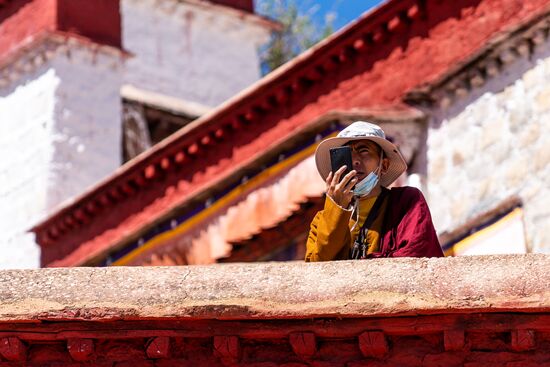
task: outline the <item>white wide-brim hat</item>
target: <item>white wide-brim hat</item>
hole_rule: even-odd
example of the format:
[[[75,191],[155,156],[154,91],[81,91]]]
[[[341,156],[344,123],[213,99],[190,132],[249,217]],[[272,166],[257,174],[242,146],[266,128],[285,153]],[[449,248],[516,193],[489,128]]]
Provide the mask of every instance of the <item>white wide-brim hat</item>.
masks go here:
[[[342,146],[352,141],[361,140],[369,140],[379,145],[383,150],[389,161],[389,166],[387,170],[380,178],[380,182],[381,186],[387,187],[397,179],[407,168],[407,164],[398,149],[393,143],[386,139],[384,131],[377,125],[363,121],[358,121],[353,123],[340,132],[337,137],[329,138],[321,142],[316,149],[315,156],[316,165],[321,176],[325,181],[331,170],[330,154],[329,149]]]

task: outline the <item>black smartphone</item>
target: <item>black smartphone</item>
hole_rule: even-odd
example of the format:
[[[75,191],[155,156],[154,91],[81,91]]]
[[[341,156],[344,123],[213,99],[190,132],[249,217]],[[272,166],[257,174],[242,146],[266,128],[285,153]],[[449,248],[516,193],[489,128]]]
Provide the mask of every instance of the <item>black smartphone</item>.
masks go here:
[[[352,170],[352,161],[351,148],[348,146],[344,146],[340,147],[332,148],[328,151],[330,152],[331,167],[333,174],[344,165],[347,167],[345,171],[341,176],[342,178],[348,173]]]

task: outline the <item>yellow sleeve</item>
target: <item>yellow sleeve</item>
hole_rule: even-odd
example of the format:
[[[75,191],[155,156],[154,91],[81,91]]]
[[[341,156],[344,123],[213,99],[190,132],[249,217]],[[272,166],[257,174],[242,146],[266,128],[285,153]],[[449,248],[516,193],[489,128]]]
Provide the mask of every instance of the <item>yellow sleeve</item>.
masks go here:
[[[349,223],[352,211],[344,209],[336,204],[331,198],[327,196],[325,202],[324,209],[316,214],[311,224],[306,247],[305,262],[324,261],[347,258],[342,255],[344,252],[347,256],[349,249],[349,244],[351,240],[349,229]]]

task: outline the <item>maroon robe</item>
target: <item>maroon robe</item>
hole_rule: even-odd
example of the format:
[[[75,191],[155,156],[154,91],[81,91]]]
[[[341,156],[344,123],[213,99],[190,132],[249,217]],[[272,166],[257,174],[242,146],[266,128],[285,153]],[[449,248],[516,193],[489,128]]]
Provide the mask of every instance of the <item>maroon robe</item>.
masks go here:
[[[421,191],[413,187],[396,187],[388,191],[386,211],[381,234],[380,247],[380,252],[371,253],[368,258],[394,257],[442,257],[444,256],[435,231],[428,206]]]

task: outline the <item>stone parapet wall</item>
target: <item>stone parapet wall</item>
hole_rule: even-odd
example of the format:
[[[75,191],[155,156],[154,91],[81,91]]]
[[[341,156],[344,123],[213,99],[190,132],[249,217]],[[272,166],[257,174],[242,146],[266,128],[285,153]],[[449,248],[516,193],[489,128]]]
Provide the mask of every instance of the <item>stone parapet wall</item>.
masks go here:
[[[506,312],[544,312],[550,309],[550,281],[546,275],[550,267],[550,256],[534,255],[517,255],[422,259],[410,258],[314,263],[293,262],[289,263],[230,264],[207,266],[167,267],[53,268],[30,270],[0,271],[0,322],[55,320],[77,320],[106,321],[118,319],[286,319],[328,317],[348,318],[383,316],[426,315],[451,313]]]
[[[0,271],[0,363],[4,366],[134,366],[202,366],[283,367],[442,366],[534,366],[550,362],[547,346],[550,342],[549,285],[544,276],[550,266],[550,257],[542,255],[494,256],[427,259],[388,259],[318,263],[281,263],[145,268],[56,268],[34,270]]]

